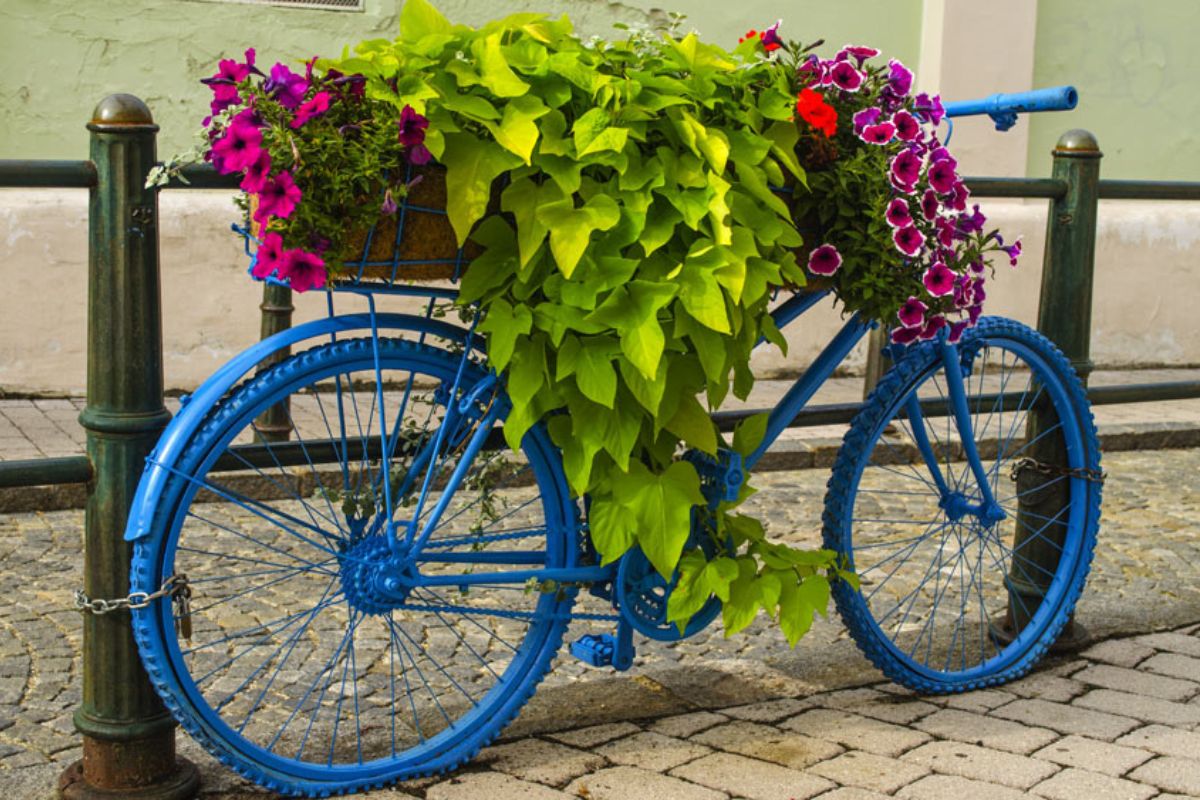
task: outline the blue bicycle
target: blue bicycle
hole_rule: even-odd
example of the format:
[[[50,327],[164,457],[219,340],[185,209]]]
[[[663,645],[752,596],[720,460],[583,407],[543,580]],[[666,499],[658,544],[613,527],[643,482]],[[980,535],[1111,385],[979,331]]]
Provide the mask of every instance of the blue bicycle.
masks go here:
[[[367,312],[337,315],[329,293],[329,316],[271,337],[231,360],[186,401],[153,454],[133,504],[127,537],[136,543],[131,588],[158,598],[132,613],[147,673],[182,726],[232,769],[281,793],[325,796],[452,769],[468,760],[518,714],[554,661],[572,618],[612,622],[615,633],[582,637],[570,651],[590,663],[625,669],[632,663],[635,631],[662,641],[681,637],[664,613],[670,589],[636,548],[615,564],[600,567],[587,539],[585,507],[570,495],[558,454],[543,426],[532,428],[517,455],[506,451],[499,431],[509,407],[502,381],[488,371],[481,338],[439,316],[454,292],[351,281],[334,291],[362,296]],[[1049,340],[1015,321],[987,317],[955,344],[944,338],[888,352],[895,361],[850,425],[829,481],[823,520],[824,545],[843,554],[860,584],[837,583],[835,601],[861,650],[890,678],[922,692],[954,692],[1001,683],[1026,673],[1058,635],[1081,595],[1100,518],[1099,451],[1087,397],[1070,364]],[[703,462],[713,498],[736,492],[743,478],[871,327],[852,317],[771,413],[763,444],[742,463],[731,453]],[[949,114],[992,113],[1074,106],[1074,91],[948,107]],[[827,292],[808,290],[780,303],[772,315],[781,329],[823,300]],[[376,294],[422,295],[425,313],[381,313],[375,307]],[[609,614],[572,614],[581,589],[609,600]],[[715,618],[721,603],[713,597],[683,633],[693,635]],[[259,364],[290,349],[298,350],[265,370]]]

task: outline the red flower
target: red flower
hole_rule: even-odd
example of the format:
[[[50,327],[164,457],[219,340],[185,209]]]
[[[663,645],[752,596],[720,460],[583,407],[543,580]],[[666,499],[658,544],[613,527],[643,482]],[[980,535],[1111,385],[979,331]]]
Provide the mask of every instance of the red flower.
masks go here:
[[[759,33],[755,29],[751,29],[743,36],[738,39],[739,44],[751,39],[759,37]]]
[[[801,117],[813,127],[820,131],[828,138],[832,137],[836,131],[837,113],[835,109],[827,103],[820,93],[806,87],[799,93],[797,103],[797,111]]]

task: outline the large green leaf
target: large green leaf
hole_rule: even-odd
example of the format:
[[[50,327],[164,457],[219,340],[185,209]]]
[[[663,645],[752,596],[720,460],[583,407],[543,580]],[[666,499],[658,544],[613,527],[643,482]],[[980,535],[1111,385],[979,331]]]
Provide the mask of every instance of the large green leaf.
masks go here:
[[[526,165],[531,164],[531,158],[539,136],[539,130],[536,121],[551,111],[539,98],[532,95],[525,95],[513,99],[505,106],[500,123],[484,122],[485,125],[497,141],[508,150],[521,158]]]
[[[493,182],[499,175],[519,165],[521,160],[495,143],[467,133],[453,133],[445,136],[445,149],[442,160],[447,169],[447,210],[460,246],[465,243],[474,225],[485,215],[491,196]]]
[[[488,360],[497,372],[502,371],[508,364],[512,357],[516,341],[519,336],[529,334],[532,327],[533,316],[530,310],[524,305],[513,306],[503,299],[498,298],[489,304],[485,317],[478,327],[479,332],[488,334]]]
[[[473,48],[478,61],[480,83],[498,97],[516,97],[526,94],[530,87],[513,72],[503,52],[501,44],[502,33],[496,33],[481,40],[476,40]]]
[[[629,131],[625,128],[611,126],[611,117],[607,111],[602,108],[593,108],[581,116],[576,122],[573,128],[573,134],[577,157],[581,158],[588,155],[609,150],[619,151],[625,146]]]
[[[593,498],[589,513],[589,526],[593,542],[602,559],[602,566],[611,563],[625,553],[633,545],[638,526],[638,518],[631,507],[614,498]]]
[[[549,229],[551,251],[560,270],[565,277],[570,278],[585,251],[594,232],[610,230],[620,220],[620,211],[616,201],[607,195],[596,195],[580,208],[576,208],[571,198],[541,206],[536,213],[538,221]]]
[[[692,506],[704,503],[699,477],[693,465],[685,461],[674,462],[660,474],[654,473],[635,460],[627,473],[616,475],[613,480],[613,496],[632,511],[638,523],[636,538],[647,558],[659,573],[668,579],[672,575],[690,531]]]
[[[415,42],[428,35],[435,34],[449,34],[452,30],[452,24],[427,0],[404,0],[400,14],[400,22],[401,38],[411,42]]]
[[[538,216],[538,212],[543,208],[566,200],[566,196],[555,182],[536,183],[530,176],[513,181],[503,192],[501,209],[513,215],[517,228],[517,240],[520,263],[522,267],[528,264],[545,240],[549,232],[549,228]]]
[[[715,454],[718,446],[716,429],[709,414],[695,397],[688,395],[682,395],[671,419],[665,425],[666,429],[677,435],[688,445],[709,454]]]

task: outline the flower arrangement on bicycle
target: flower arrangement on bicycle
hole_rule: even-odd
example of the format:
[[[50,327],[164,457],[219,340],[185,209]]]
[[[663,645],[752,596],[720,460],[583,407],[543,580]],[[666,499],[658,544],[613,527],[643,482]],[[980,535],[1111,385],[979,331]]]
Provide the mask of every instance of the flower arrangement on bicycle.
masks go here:
[[[751,490],[718,502],[704,488],[698,461],[678,458],[680,446],[715,460],[723,448],[750,455],[763,439],[765,417],[750,418],[725,441],[709,416],[731,392],[744,399],[754,384],[749,354],[761,337],[787,349],[768,311],[779,288],[799,289],[812,282],[831,287],[845,309],[888,325],[896,345],[945,336],[955,342],[981,315],[990,252],[1004,251],[1014,265],[1021,248],[989,230],[936,132],[943,113],[938,97],[913,92],[913,73],[869,47],[847,45],[827,59],[780,37],[779,25],[748,33],[731,52],[688,35],[631,32],[620,42],[583,41],[563,22],[522,14],[475,29],[453,25],[423,0],[405,2],[400,39],[366,41],[341,60],[308,60],[300,73],[278,63],[264,75],[250,50],[243,61],[225,60],[209,82],[214,94],[201,155],[223,173],[239,173],[259,243],[252,273],[307,291],[353,275],[345,266],[362,246],[357,232],[399,213],[430,162],[445,167],[445,207],[460,248],[470,239],[479,250],[461,281],[460,304],[479,307],[490,367],[504,374],[512,406],[502,430],[514,449],[534,424],[546,424],[574,494],[588,496],[591,543],[604,564],[637,546],[661,576],[680,575],[670,598],[670,618],[681,627],[715,595],[722,601],[726,632],[743,629],[761,609],[777,620],[793,645],[826,606],[831,578],[854,579],[828,550],[806,552],[767,540],[760,521],[736,511]],[[711,507],[703,525],[692,525],[693,510]]]

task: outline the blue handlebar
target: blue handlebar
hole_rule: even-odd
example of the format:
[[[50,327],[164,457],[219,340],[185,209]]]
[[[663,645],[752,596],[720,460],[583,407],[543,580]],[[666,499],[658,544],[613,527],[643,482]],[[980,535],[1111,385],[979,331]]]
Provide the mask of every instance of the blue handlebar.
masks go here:
[[[1062,86],[1020,93],[1004,94],[995,94],[981,99],[944,103],[946,117],[955,117],[988,114],[996,124],[997,130],[1006,131],[1015,124],[1019,113],[1070,110],[1076,107],[1078,100],[1078,94],[1074,86]]]

